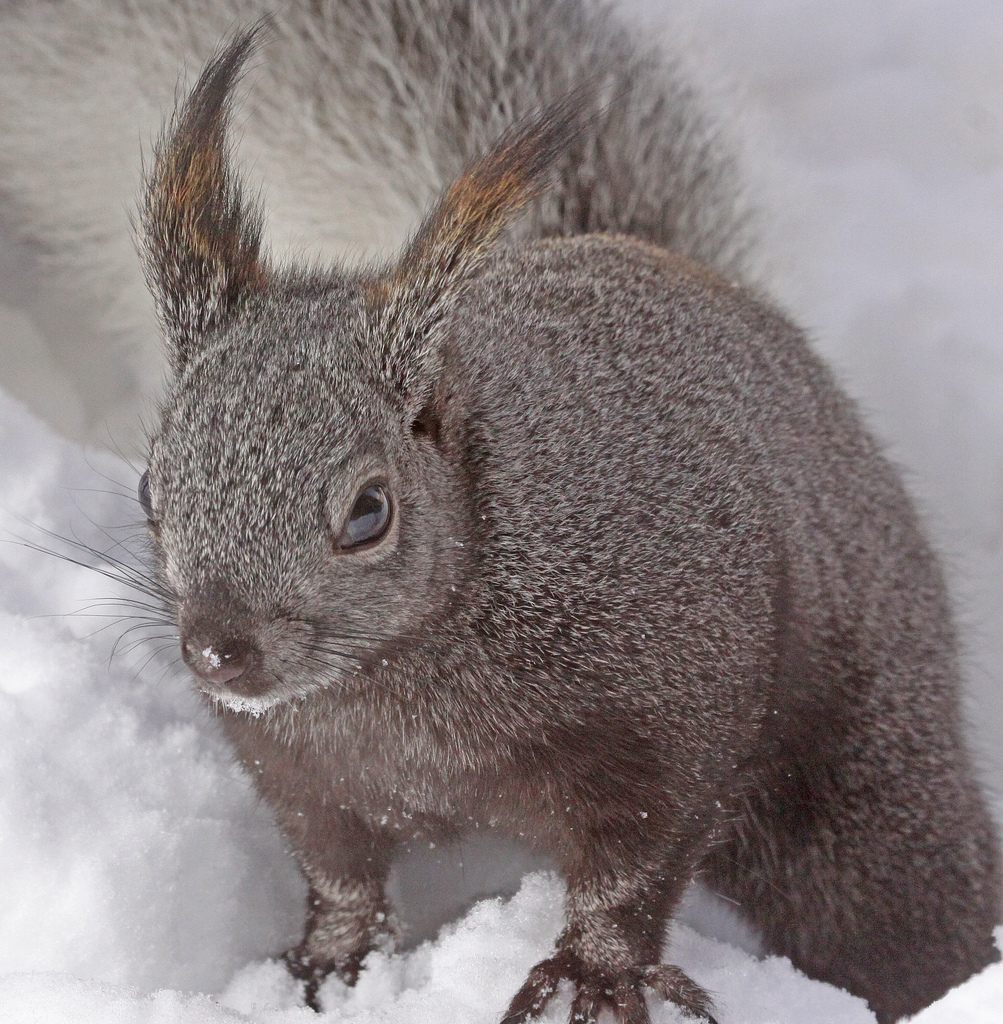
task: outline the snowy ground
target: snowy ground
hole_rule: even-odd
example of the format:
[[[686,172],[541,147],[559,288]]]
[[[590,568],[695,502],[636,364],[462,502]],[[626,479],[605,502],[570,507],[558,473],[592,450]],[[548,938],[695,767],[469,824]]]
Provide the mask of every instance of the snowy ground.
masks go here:
[[[764,247],[776,293],[809,326],[905,466],[949,561],[968,640],[973,739],[994,795],[1003,779],[1003,629],[1003,292],[989,269],[1003,266],[1002,8],[989,0],[894,3],[709,0],[686,9],[672,30],[707,45],[707,75],[737,84],[751,172],[764,199]],[[138,652],[108,664],[111,631],[90,635],[109,620],[58,616],[112,594],[95,576],[13,545],[0,545],[0,946],[0,1021],[4,1024],[206,1024],[311,1021],[282,971],[268,958],[298,937],[304,888],[264,808],[259,805],[177,671]],[[329,984],[327,1005],[332,1022],[493,1022],[533,961],[545,953],[559,925],[560,884],[548,874],[531,873],[511,901],[488,900],[463,913],[473,896],[515,887],[526,858],[494,848],[415,854],[394,880],[417,949],[373,957],[354,992]],[[99,388],[93,380],[116,377],[96,348],[83,351],[90,378],[65,354],[85,311],[45,289],[45,256],[14,242],[0,199],[0,385],[73,438],[101,439],[101,421],[126,422],[137,403],[120,381]],[[112,454],[60,438],[0,391],[0,502],[7,530],[28,534],[12,516],[102,541],[98,525],[125,540],[138,513],[129,498],[137,475]],[[798,975],[785,961],[757,959],[754,938],[708,897],[693,895],[667,954],[718,995],[721,1024],[862,1024],[873,1019],[859,1000]],[[995,966],[916,1018],[924,1024],[998,1022],[1003,1006],[1003,968]],[[634,11],[664,25],[661,0],[633,0]],[[673,1010],[659,1008],[656,1022],[677,1021]]]

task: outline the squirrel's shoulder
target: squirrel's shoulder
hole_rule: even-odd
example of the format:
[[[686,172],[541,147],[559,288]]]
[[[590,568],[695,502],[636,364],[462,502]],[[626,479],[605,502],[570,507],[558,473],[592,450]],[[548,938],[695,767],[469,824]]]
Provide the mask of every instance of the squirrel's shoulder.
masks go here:
[[[604,348],[622,353],[633,349],[641,357],[646,350],[666,352],[666,342],[674,338],[682,345],[694,333],[733,340],[740,335],[753,347],[757,337],[802,345],[801,333],[777,307],[746,285],[725,278],[718,271],[687,256],[631,236],[601,233],[530,241],[498,248],[487,260],[457,311],[466,337],[483,332],[477,343],[464,348],[485,358],[537,347],[564,348],[572,358],[578,341],[592,354]]]
[[[472,307],[485,303],[505,317],[515,306],[544,315],[600,318],[645,317],[654,325],[660,316],[687,311],[696,303],[704,312],[725,314],[737,310],[747,310],[749,314],[788,323],[778,308],[746,284],[729,279],[714,269],[683,254],[629,235],[599,233],[546,239],[499,247],[487,260],[468,294]]]

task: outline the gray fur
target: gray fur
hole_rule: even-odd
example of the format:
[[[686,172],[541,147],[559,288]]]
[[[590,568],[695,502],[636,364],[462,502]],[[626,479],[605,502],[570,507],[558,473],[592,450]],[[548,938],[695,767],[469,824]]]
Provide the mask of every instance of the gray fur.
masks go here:
[[[190,133],[168,130],[146,184],[144,254],[176,366],[151,444],[152,528],[158,571],[193,650],[241,642],[248,670],[220,686],[202,665],[202,686],[297,852],[314,891],[307,936],[288,959],[312,998],[328,970],[352,979],[386,916],[379,892],[396,845],[414,836],[457,835],[476,822],[526,837],[555,858],[568,876],[567,923],[554,956],[536,967],[504,1018],[515,1023],[537,1015],[563,977],[574,982],[577,1020],[593,1020],[608,1005],[625,1024],[646,1023],[645,987],[699,1015],[711,1010],[708,996],[676,968],[659,963],[664,930],[688,881],[698,872],[740,904],[776,953],[867,998],[883,1022],[915,1011],[989,961],[1000,907],[999,853],[961,738],[955,640],[941,573],[896,475],[800,331],[768,304],[686,254],[718,261],[741,232],[716,205],[715,222],[666,214],[699,202],[718,160],[698,145],[685,172],[665,166],[666,200],[649,204],[653,182],[632,138],[617,136],[618,103],[592,117],[591,52],[605,44],[627,53],[628,39],[608,18],[556,2],[492,4],[492,30],[523,41],[490,73],[586,84],[575,99],[519,124],[472,166],[470,146],[483,142],[463,71],[429,123],[455,155],[442,165],[468,166],[395,260],[354,269],[273,268],[233,243],[233,175],[182,173],[175,193],[162,191]],[[361,487],[376,478],[388,484],[396,509],[386,538],[360,551],[338,551],[335,541]],[[409,62],[436,20],[387,2],[402,109],[422,92],[426,61]],[[203,95],[223,102],[250,39],[242,35],[213,61],[173,125],[189,125]],[[473,41],[486,22],[480,5],[456,2],[446,18],[454,66],[488,59]],[[555,56],[525,20],[559,18],[586,39],[614,41]],[[564,146],[609,154],[611,177],[599,188]],[[542,189],[548,167],[558,182],[506,241],[497,234]],[[210,318],[191,317],[184,296],[205,296],[207,279],[218,282]],[[201,168],[227,150],[222,134],[202,131]],[[630,105],[652,103],[648,73],[630,76]],[[403,114],[390,112],[381,127],[399,145]],[[626,209],[662,210],[636,220]]]
[[[72,328],[46,330],[46,341],[80,384],[94,441],[105,444],[110,407],[115,410],[115,437],[130,437],[132,414],[148,412],[140,394],[160,379],[154,316],[129,237],[127,211],[140,179],[139,153],[162,126],[182,66],[189,84],[220,38],[272,10],[275,14],[267,56],[257,61],[237,122],[241,153],[266,189],[270,250],[280,261],[309,251],[326,260],[393,254],[443,186],[517,117],[579,85],[584,72],[604,98],[633,80],[642,85],[599,133],[583,138],[566,167],[584,186],[547,201],[520,230],[539,217],[544,227],[637,232],[718,266],[728,274],[745,273],[747,246],[739,180],[726,146],[717,145],[726,111],[709,118],[682,68],[688,56],[634,45],[597,0],[466,0],[282,0],[55,0],[0,4],[0,185],[6,215],[44,256],[35,273],[50,305],[75,310]],[[97,350],[116,360],[110,375]]]

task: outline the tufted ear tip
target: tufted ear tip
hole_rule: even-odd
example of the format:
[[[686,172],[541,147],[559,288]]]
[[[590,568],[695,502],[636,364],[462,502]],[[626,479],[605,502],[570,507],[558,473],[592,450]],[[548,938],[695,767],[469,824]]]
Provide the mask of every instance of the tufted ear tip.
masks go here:
[[[388,376],[404,391],[421,392],[428,390],[416,381],[434,371],[439,362],[430,334],[443,308],[479,266],[506,225],[531,202],[545,192],[555,166],[595,114],[590,96],[584,89],[520,121],[503,134],[488,153],[473,163],[444,193],[393,264],[370,277],[366,290],[385,352]]]
[[[446,191],[404,250],[392,276],[407,280],[417,275],[434,275],[445,280],[468,271],[511,219],[548,188],[551,172],[593,114],[584,92],[576,92],[511,126],[486,155],[475,161]]]
[[[265,287],[268,275],[261,254],[262,216],[256,204],[248,199],[239,176],[234,170],[228,137],[234,88],[269,24],[265,18],[235,36],[211,58],[186,99],[174,113],[154,149],[153,165],[144,179],[139,221],[138,241],[146,279],[152,291],[176,370],[184,365],[203,336],[224,321],[247,294]]]

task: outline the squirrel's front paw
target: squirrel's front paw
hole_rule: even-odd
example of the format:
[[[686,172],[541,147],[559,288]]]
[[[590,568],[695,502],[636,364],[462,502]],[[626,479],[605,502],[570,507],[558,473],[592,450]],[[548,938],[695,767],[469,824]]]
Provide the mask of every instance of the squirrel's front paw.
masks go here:
[[[387,909],[381,885],[373,880],[343,878],[334,880],[312,881],[308,904],[309,911],[305,937],[299,945],[284,954],[283,960],[292,977],[304,982],[304,998],[307,1006],[319,1012],[318,995],[320,986],[329,975],[333,974],[349,985],[355,985],[365,956],[374,949],[392,944],[397,931]]]
[[[575,992],[568,1024],[596,1024],[602,1009],[610,1009],[617,1024],[650,1024],[650,1017],[642,990],[649,987],[664,999],[677,1005],[688,1014],[715,1024],[710,997],[679,968],[669,965],[656,965],[628,970],[606,970],[583,963],[575,954],[559,953],[533,967],[526,982],[513,999],[501,1024],[528,1024],[541,1014],[555,993],[561,980],[571,981]]]
[[[364,948],[336,959],[326,959],[311,953],[305,942],[284,953],[281,959],[289,973],[296,979],[304,982],[304,1004],[316,1012],[320,1012],[318,995],[321,984],[332,974],[336,976],[349,986],[354,985],[358,977],[363,959],[370,952],[372,947]]]

